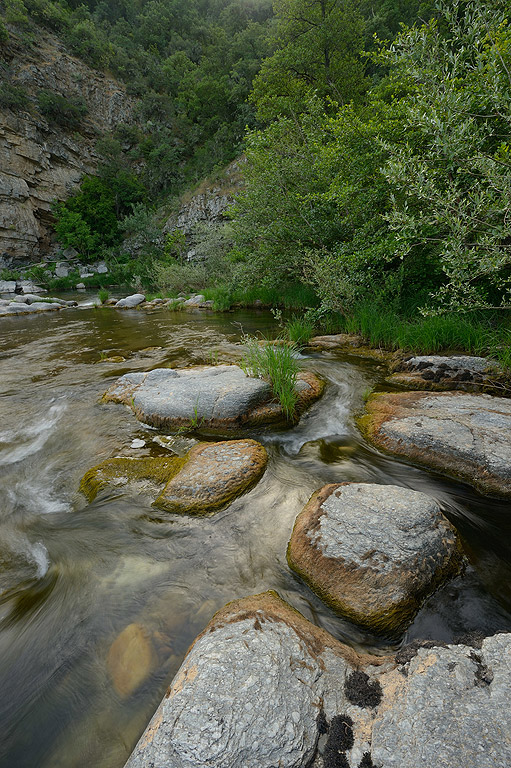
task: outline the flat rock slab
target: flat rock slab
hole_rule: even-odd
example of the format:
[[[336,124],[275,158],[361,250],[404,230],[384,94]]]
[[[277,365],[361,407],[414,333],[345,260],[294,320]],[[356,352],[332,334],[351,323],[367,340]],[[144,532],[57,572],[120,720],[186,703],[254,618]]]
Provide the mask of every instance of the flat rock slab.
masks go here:
[[[317,336],[313,337],[308,341],[307,345],[310,349],[320,351],[337,350],[346,354],[374,359],[381,361],[388,362],[394,357],[394,353],[383,349],[370,347],[366,342],[363,337],[357,334],[347,334],[342,333],[336,334]]]
[[[357,654],[308,621],[273,594],[267,593],[230,603],[217,614],[194,643],[152,720],[127,763],[126,768],[207,768],[302,768],[310,763],[316,750],[319,734],[317,719],[323,706],[332,712],[343,710],[348,704],[343,689],[344,679],[361,660]]]
[[[160,507],[170,512],[200,515],[206,514],[224,507],[251,487],[260,477],[264,471],[267,461],[267,454],[265,448],[255,440],[235,440],[215,443],[203,443],[191,449],[181,471],[171,479],[155,502],[155,506]]]
[[[463,645],[442,648],[420,649],[415,657],[403,669],[406,675],[395,673],[382,678],[383,701],[373,726],[371,754],[374,765],[386,768],[447,768],[505,768],[511,765],[511,710],[509,704],[509,682],[511,678],[511,634],[498,634],[485,640],[480,651]]]
[[[505,385],[503,372],[499,364],[482,357],[457,355],[453,356],[438,356],[416,356],[407,358],[399,362],[394,368],[393,374],[386,379],[389,383],[415,389],[441,391],[441,390],[486,391],[502,390]]]
[[[280,405],[274,401],[270,384],[260,379],[247,377],[240,367],[233,365],[205,366],[180,370],[163,368],[144,373],[130,373],[120,378],[105,394],[104,401],[123,403],[130,406],[139,420],[153,427],[172,430],[183,427],[197,431],[226,433],[245,428],[283,421],[284,417]],[[298,399],[297,412],[301,412],[322,393],[323,384],[313,373],[300,373],[297,383]]]
[[[12,302],[6,305],[0,306],[0,315],[2,316],[26,314],[31,314],[40,312],[53,311],[62,309],[62,304],[55,302],[56,303],[43,302],[40,301],[29,304],[21,302]]]
[[[443,515],[436,501],[425,494],[399,487],[360,483],[345,483],[338,485],[327,485],[315,494],[297,518],[288,547],[288,563],[324,601],[339,614],[377,634],[396,636],[402,633],[415,616],[424,598],[444,579],[458,571],[460,555],[456,532]]]
[[[155,500],[154,505],[169,512],[196,515],[206,515],[225,507],[237,497],[248,490],[261,476],[266,466],[267,456],[265,448],[255,440],[236,440],[213,443],[198,443],[183,456],[155,457],[116,457],[105,461],[89,470],[82,479],[80,489],[91,502],[99,491],[108,486],[123,488],[127,486],[136,491],[149,493]]]
[[[511,400],[483,394],[467,394],[456,392],[432,394],[421,392],[372,394],[366,405],[367,413],[360,421],[360,426],[371,442],[395,455],[400,456],[426,466],[461,478],[481,491],[507,497],[511,496]]]

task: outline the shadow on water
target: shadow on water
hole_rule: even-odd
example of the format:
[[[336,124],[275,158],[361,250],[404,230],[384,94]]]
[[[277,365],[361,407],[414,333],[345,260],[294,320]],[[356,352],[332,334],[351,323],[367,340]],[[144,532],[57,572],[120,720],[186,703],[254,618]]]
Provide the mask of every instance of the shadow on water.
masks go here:
[[[153,441],[158,433],[138,423],[124,407],[100,404],[101,393],[122,373],[166,365],[179,366],[237,359],[240,330],[271,332],[274,321],[269,313],[206,314],[118,312],[102,309],[6,319],[0,330],[0,472],[3,478],[0,490],[0,722],[2,729],[0,768],[121,768],[192,642],[218,609],[230,600],[273,588],[308,618],[355,647],[384,652],[393,647],[335,616],[287,567],[286,548],[296,516],[313,492],[326,483],[351,480],[395,484],[435,495],[463,537],[469,561],[465,572],[436,592],[423,606],[402,642],[418,638],[451,641],[472,631],[487,634],[510,628],[510,503],[481,497],[469,487],[383,455],[366,444],[356,428],[355,414],[363,408],[363,392],[382,383],[384,372],[380,365],[331,354],[310,356],[301,362],[327,379],[326,393],[293,430],[252,434],[266,445],[271,459],[260,484],[224,511],[203,519],[167,515],[152,507],[148,495],[105,491],[89,505],[78,492],[80,478],[92,466],[113,455],[162,455],[166,449]],[[147,441],[143,449],[130,449],[134,437]],[[130,660],[129,675],[116,659]],[[121,363],[104,359],[122,356]]]

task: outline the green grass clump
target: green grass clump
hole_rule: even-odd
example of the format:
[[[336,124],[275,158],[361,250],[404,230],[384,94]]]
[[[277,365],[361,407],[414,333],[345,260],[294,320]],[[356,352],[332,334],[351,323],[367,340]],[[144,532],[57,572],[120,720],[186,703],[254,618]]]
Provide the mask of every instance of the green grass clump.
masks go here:
[[[278,400],[287,419],[291,420],[294,416],[297,402],[296,383],[298,368],[298,364],[294,355],[295,345],[283,344],[275,346],[269,342],[261,344],[259,340],[253,337],[245,336],[242,340],[244,351],[240,366],[247,376],[261,378],[269,382],[275,396]]]
[[[101,288],[98,292],[98,297],[101,303],[101,304],[105,304],[109,297],[109,293],[107,289]]]
[[[285,323],[285,327],[287,335],[290,341],[300,347],[306,345],[314,333],[315,327],[313,320],[306,316],[301,316],[293,315],[293,317]]]

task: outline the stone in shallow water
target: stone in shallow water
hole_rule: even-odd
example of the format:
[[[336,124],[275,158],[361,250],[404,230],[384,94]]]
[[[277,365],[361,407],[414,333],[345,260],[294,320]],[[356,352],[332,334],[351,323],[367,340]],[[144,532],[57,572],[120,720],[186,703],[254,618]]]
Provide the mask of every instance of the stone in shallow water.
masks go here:
[[[180,472],[171,479],[154,504],[170,512],[201,515],[224,507],[238,496],[247,490],[259,479],[265,468],[267,460],[267,453],[263,446],[253,440],[238,440],[213,443],[202,443],[192,449],[187,456],[187,460]]]
[[[320,597],[338,613],[375,633],[394,636],[403,632],[418,610],[422,601],[444,578],[455,573],[459,567],[460,554],[455,531],[445,518],[435,500],[425,494],[395,486],[358,483],[345,483],[338,485],[327,485],[315,494],[297,518],[288,548],[288,561],[291,568],[299,574]]]
[[[456,390],[472,391],[484,388],[487,392],[493,388],[502,388],[500,381],[504,372],[496,362],[480,357],[460,355],[446,356],[429,355],[431,356],[414,356],[401,361],[394,367],[394,373],[386,380],[390,383],[414,389],[427,390]]]
[[[121,308],[133,308],[137,306],[145,301],[145,296],[142,294],[134,294],[117,301],[114,307]]]
[[[89,470],[81,480],[80,489],[91,502],[96,496],[103,488],[110,486],[123,488],[127,485],[156,494],[183,465],[183,459],[171,456],[162,458],[144,457],[140,458],[128,457],[116,457],[105,461]]]
[[[153,670],[156,658],[148,631],[141,624],[133,623],[125,628],[111,645],[107,659],[107,668],[115,689],[123,697],[128,697],[146,680]]]
[[[162,368],[145,373],[125,374],[105,394],[104,401],[120,402],[130,406],[139,420],[156,428],[173,429],[184,427],[198,431],[230,432],[244,428],[284,421],[281,406],[274,400],[270,384],[260,379],[247,377],[237,365],[218,365],[177,370]],[[323,384],[312,372],[300,373],[297,383],[298,401],[297,409],[299,414],[322,394]]]
[[[343,691],[343,681],[362,660],[360,656],[308,621],[274,594],[267,593],[230,603],[216,615],[191,648],[165,697],[127,764],[127,768],[203,768],[207,766],[219,768],[301,768],[309,764],[315,753],[319,734],[317,720],[322,707],[326,708],[328,717],[350,706]],[[358,722],[364,722],[368,716],[362,710]],[[359,740],[355,739],[355,747],[360,746]]]
[[[511,400],[482,394],[478,395],[453,392],[433,394],[421,392],[408,392],[395,394],[384,393],[371,396],[366,405],[368,414],[360,420],[360,425],[370,441],[393,454],[412,460],[431,468],[457,476],[475,486],[478,490],[508,497],[511,496]]]

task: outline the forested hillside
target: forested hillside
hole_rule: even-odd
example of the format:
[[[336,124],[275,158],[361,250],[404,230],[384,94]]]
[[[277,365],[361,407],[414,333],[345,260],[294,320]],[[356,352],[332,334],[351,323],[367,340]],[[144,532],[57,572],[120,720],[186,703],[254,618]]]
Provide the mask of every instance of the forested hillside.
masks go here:
[[[228,306],[245,289],[302,284],[323,311],[349,315],[364,302],[392,308],[400,314],[507,308],[511,299],[510,161],[511,35],[506,4],[500,0],[485,3],[403,0],[276,0],[271,7],[269,0],[119,0],[113,3],[36,0],[4,0],[2,38],[15,29],[29,48],[41,24],[57,32],[68,48],[92,66],[122,79],[137,102],[135,124],[121,125],[97,142],[103,161],[97,176],[84,179],[81,192],[56,209],[58,239],[91,258],[100,253],[123,261],[122,237],[155,231],[155,210],[245,150],[245,192],[239,195],[226,236],[212,240],[210,265],[183,264],[178,231],[158,250],[149,236],[140,273],[148,286],[165,265],[165,286],[171,286],[174,272],[181,287],[196,288],[209,284]],[[37,108],[79,131],[79,104],[65,104],[61,95],[41,95]],[[1,98],[13,109],[23,108],[23,95],[14,81],[4,85]],[[160,261],[156,274],[150,264]]]

